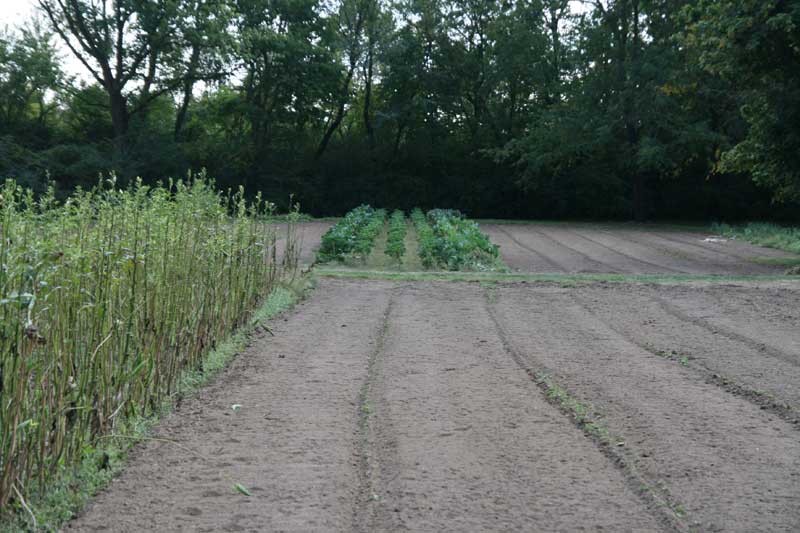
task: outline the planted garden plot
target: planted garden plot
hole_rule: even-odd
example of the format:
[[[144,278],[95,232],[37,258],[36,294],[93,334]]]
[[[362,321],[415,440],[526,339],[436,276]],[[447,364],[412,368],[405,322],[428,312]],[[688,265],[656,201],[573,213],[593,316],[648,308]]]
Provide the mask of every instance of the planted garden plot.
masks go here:
[[[350,212],[324,235],[318,257],[320,264],[336,260],[371,269],[404,269],[403,258],[410,247],[407,242],[413,238],[413,247],[417,252],[422,266],[426,269],[456,271],[504,271],[505,267],[499,257],[499,250],[480,229],[477,223],[466,218],[456,210],[433,209],[426,214],[419,209],[414,209],[411,214],[412,228],[409,232],[409,225],[403,212],[396,209],[386,223],[386,211],[368,206],[360,206]],[[380,248],[381,254],[394,260],[389,264],[377,257],[369,258],[373,248]]]

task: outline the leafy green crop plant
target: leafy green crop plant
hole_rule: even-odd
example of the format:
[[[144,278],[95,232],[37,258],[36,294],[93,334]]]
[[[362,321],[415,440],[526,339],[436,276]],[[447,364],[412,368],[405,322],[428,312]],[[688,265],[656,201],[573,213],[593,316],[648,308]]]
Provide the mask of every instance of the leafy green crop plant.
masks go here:
[[[90,191],[78,191],[62,204],[56,203],[52,190],[38,199],[10,180],[0,190],[0,465],[0,510],[20,509],[31,492],[40,492],[91,454],[102,438],[119,431],[123,420],[152,415],[173,393],[184,371],[197,370],[206,352],[245,320],[292,266],[292,261],[275,257],[276,232],[261,219],[273,212],[273,206],[258,195],[253,202],[246,201],[243,189],[223,196],[204,177],[150,188],[138,181],[121,191],[111,179]]]
[[[404,212],[400,210],[396,210],[392,214],[389,221],[389,225],[386,249],[385,253],[400,262],[406,251],[405,241],[407,230],[406,218]]]
[[[466,219],[459,211],[435,209],[427,213],[427,218],[431,231],[425,238],[429,241],[424,245],[425,249],[423,260],[449,270],[466,270],[489,271],[504,270],[499,257],[499,247],[491,242],[488,237],[481,232],[477,222]]]
[[[382,209],[375,209],[367,205],[362,205],[348,212],[345,217],[329,229],[322,238],[322,243],[317,255],[317,260],[322,263],[338,260],[342,261],[349,258],[364,259],[368,256],[372,249],[375,239],[383,228],[386,217],[386,211]]]

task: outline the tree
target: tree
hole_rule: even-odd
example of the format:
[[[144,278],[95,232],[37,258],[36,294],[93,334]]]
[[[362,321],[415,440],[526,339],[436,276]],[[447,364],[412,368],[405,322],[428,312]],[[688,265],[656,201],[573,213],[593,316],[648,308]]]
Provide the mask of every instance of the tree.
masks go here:
[[[54,30],[91,75],[107,93],[117,147],[121,147],[127,133],[131,116],[145,111],[148,105],[160,96],[179,87],[180,79],[173,70],[175,64],[174,55],[176,51],[180,5],[179,0],[38,0],[38,4],[49,20]]]
[[[800,200],[800,161],[797,155],[800,151],[800,95],[800,4],[783,0],[702,0],[685,9],[688,27],[683,39],[702,68],[725,83],[728,91],[736,95],[742,116],[749,126],[745,135],[733,146],[722,153],[717,170],[749,173],[757,183],[772,190],[777,201]]]

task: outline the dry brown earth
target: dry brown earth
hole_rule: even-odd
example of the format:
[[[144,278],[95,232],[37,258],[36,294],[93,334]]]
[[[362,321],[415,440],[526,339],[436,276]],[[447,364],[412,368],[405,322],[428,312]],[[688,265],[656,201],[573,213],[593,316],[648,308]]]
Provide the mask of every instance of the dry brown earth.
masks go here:
[[[572,288],[549,284],[499,284],[322,280],[310,299],[270,325],[276,337],[260,337],[213,383],[159,425],[155,439],[135,449],[128,467],[67,530],[81,531],[577,531],[797,531],[800,526],[800,427],[797,422],[800,287],[776,288],[721,286],[704,287],[596,284]],[[585,405],[585,424],[577,423],[572,413]],[[238,482],[253,494],[247,497],[232,488]]]
[[[758,247],[739,241],[719,238],[709,233],[670,230],[647,226],[580,224],[481,224],[482,229],[500,247],[502,257],[506,264],[515,271],[545,273],[612,273],[635,274],[702,274],[743,275],[782,274],[788,266],[774,263],[781,260],[800,260],[797,255],[782,251]]]

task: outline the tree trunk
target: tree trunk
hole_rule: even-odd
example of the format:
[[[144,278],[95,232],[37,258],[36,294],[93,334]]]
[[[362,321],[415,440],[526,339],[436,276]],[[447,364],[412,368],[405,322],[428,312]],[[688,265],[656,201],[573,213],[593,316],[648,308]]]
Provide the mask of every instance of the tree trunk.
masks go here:
[[[369,37],[369,46],[366,71],[365,76],[365,85],[364,110],[363,115],[365,128],[369,144],[370,151],[374,151],[375,145],[375,135],[373,126],[371,120],[371,101],[372,89],[373,67],[374,43],[372,36]]]
[[[345,114],[345,108],[355,67],[352,63],[347,75],[341,97],[334,117],[329,124],[315,154],[315,160],[319,160],[324,153],[333,135],[341,124]]]
[[[175,141],[179,141],[181,136],[182,129],[185,123],[189,105],[192,99],[196,70],[200,55],[200,47],[196,45],[193,47],[189,65],[183,85],[183,97],[179,108],[176,115],[174,130],[174,137]]]
[[[111,88],[108,89],[109,93],[109,102],[110,106],[115,145],[120,149],[124,144],[124,140],[128,132],[128,128],[129,118],[127,106],[127,100],[120,89],[113,84]]]

